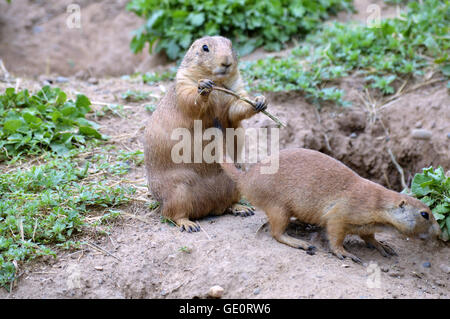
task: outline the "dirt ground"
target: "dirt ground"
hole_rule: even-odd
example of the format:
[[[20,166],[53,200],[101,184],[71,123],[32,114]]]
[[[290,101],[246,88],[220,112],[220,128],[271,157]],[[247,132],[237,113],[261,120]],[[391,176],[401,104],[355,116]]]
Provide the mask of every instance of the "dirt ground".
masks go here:
[[[360,266],[349,260],[339,260],[329,252],[327,240],[323,230],[293,222],[288,230],[290,234],[309,241],[320,250],[313,256],[279,243],[272,239],[267,229],[257,232],[266,219],[264,212],[257,210],[254,216],[244,218],[227,215],[200,219],[201,233],[188,234],[160,221],[158,213],[149,211],[144,202],[136,201],[121,208],[125,213],[114,223],[110,235],[105,237],[85,236],[81,238],[101,247],[103,251],[87,247],[76,252],[59,251],[57,259],[43,258],[21,267],[19,280],[11,293],[0,289],[0,298],[205,298],[210,287],[218,284],[225,289],[224,298],[450,298],[450,245],[439,241],[424,241],[389,232],[381,233],[376,237],[387,242],[398,252],[399,257],[383,258],[377,251],[367,248],[358,237],[347,238],[346,247],[366,263]],[[43,79],[56,81],[57,75],[66,75],[69,81],[56,84],[73,97],[78,91],[86,94],[94,103],[94,108],[100,108],[99,102],[126,104],[124,118],[111,115],[97,119],[102,126],[101,132],[112,137],[110,142],[124,150],[142,150],[142,130],[151,114],[143,107],[150,102],[131,103],[122,100],[119,95],[129,89],[149,92],[160,97],[170,83],[150,86],[137,81],[113,76],[132,73],[139,67],[152,68],[148,55],[133,56],[128,50],[129,34],[141,22],[122,10],[126,0],[111,6],[107,1],[79,1],[97,27],[107,33],[78,34],[57,27],[63,20],[67,0],[46,6],[44,1],[16,1],[10,8],[0,1],[0,56],[12,74],[21,80],[12,85],[35,90],[40,88]],[[380,102],[382,97],[365,95],[360,79],[353,77],[339,82],[354,106],[344,109],[322,104],[319,111],[299,93],[268,93],[269,110],[288,125],[280,131],[281,148],[304,147],[322,151],[342,161],[362,176],[396,190],[401,190],[400,177],[387,151],[391,150],[404,170],[407,183],[422,167],[442,165],[446,171],[450,169],[450,100],[445,84],[436,77],[430,79],[431,84],[414,89],[417,83],[408,83],[402,96],[376,110],[371,107],[373,100]],[[44,32],[36,32],[35,26],[61,31],[70,41],[60,42],[60,51],[41,46]],[[273,123],[261,114],[245,122],[245,127],[274,127]],[[134,167],[124,179],[145,181],[144,167]],[[13,14],[18,15],[27,3],[35,9],[35,18],[14,19]],[[419,128],[432,132],[431,138],[424,140],[414,139],[412,131]],[[74,52],[79,46],[77,40],[92,44],[86,52]],[[74,65],[60,62],[71,54],[76,58]],[[52,56],[48,73],[42,62],[45,56]],[[360,9],[358,19],[362,20],[363,1],[354,1]],[[31,59],[27,53],[33,46],[39,49]],[[102,47],[112,33],[118,39]],[[89,72],[85,78],[74,75],[81,70]],[[96,76],[99,82],[86,80],[90,76]],[[0,82],[0,91],[7,87],[7,83]],[[9,30],[16,30],[16,38],[12,38]],[[120,58],[120,63],[110,62]],[[90,22],[83,29],[89,29]]]

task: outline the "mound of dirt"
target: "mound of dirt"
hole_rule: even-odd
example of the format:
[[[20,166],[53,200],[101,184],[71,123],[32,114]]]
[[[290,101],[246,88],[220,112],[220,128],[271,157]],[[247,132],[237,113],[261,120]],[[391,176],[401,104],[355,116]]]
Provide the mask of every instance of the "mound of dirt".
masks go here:
[[[85,235],[77,239],[92,243],[77,252],[59,251],[58,259],[44,258],[19,267],[19,279],[11,294],[0,289],[0,298],[205,298],[211,286],[218,285],[224,288],[224,298],[449,298],[449,244],[437,241],[423,241],[388,232],[377,234],[377,239],[388,242],[400,255],[385,259],[377,251],[367,248],[359,238],[351,237],[346,240],[347,248],[367,263],[363,267],[348,260],[339,260],[329,253],[327,240],[322,230],[293,222],[288,231],[291,235],[311,242],[319,251],[313,256],[279,243],[272,238],[266,229],[257,232],[266,219],[264,212],[257,210],[255,216],[244,218],[231,216],[209,217],[199,220],[202,232],[189,234],[161,222],[158,212],[149,213],[147,204],[137,201],[121,208],[124,212],[105,237]],[[446,136],[449,130],[449,99],[445,84],[438,83],[407,94],[378,114],[389,132],[390,141],[386,144],[384,132],[378,121],[372,124],[371,115],[353,91],[349,90],[349,96],[354,102],[353,108],[346,109],[323,106],[319,112],[300,95],[292,93],[279,93],[268,96],[270,111],[289,125],[280,131],[281,147],[308,147],[326,152],[341,160],[365,177],[399,188],[398,173],[392,164],[385,148],[388,144],[409,177],[419,171],[421,167],[440,164],[449,169],[449,141]],[[98,119],[102,133],[111,136],[111,142],[121,149],[132,150],[143,149],[143,127],[150,116],[141,103],[127,104],[125,117],[109,116]],[[62,89],[72,95],[76,92],[84,92],[92,101],[122,103],[119,95],[129,89],[149,92],[160,96],[166,85],[148,86],[141,83],[119,79],[102,79],[96,84],[71,79],[68,83],[62,84]],[[246,127],[271,127],[273,122],[261,114],[246,122]],[[142,165],[134,168],[123,179],[145,183],[145,171]],[[410,131],[418,126],[428,130],[432,133],[430,140],[413,140]],[[20,85],[30,88],[38,84],[34,81],[25,81]],[[328,139],[329,151],[325,140],[325,133]],[[359,87],[352,81],[355,91]]]
[[[395,190],[402,191],[400,175],[388,152],[389,148],[404,171],[405,181],[409,186],[414,175],[424,167],[441,165],[446,170],[450,169],[449,135],[450,129],[450,108],[448,91],[443,82],[416,90],[399,98],[378,111],[369,108],[359,100],[364,87],[355,79],[350,78],[340,83],[347,93],[346,98],[352,102],[352,108],[338,108],[324,105],[319,113],[315,106],[307,102],[302,95],[295,93],[273,94],[269,96],[271,112],[287,123],[287,128],[280,129],[280,148],[305,147],[326,153],[343,162],[362,176]],[[277,125],[261,113],[247,121],[246,127],[274,127]],[[413,131],[418,129],[426,130],[431,136],[425,139],[418,139]]]
[[[132,13],[125,10],[127,0],[111,1],[97,1],[80,0],[75,3],[80,6],[80,28],[74,27],[73,11],[68,7],[74,2],[69,0],[53,1],[14,0],[9,5],[4,1],[0,1],[0,55],[9,71],[19,76],[36,76],[53,73],[65,76],[80,74],[86,77],[93,76],[116,76],[133,73],[137,71],[144,71],[165,62],[162,56],[149,56],[147,49],[137,55],[133,54],[129,47],[133,32],[143,24],[143,20]]]

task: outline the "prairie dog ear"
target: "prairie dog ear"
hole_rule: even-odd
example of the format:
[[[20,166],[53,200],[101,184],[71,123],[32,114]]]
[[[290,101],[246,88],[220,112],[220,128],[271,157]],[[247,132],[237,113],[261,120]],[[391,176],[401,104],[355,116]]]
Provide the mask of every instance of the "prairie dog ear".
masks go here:
[[[402,199],[399,204],[398,206],[401,208],[402,208],[406,205],[406,201],[403,199]]]

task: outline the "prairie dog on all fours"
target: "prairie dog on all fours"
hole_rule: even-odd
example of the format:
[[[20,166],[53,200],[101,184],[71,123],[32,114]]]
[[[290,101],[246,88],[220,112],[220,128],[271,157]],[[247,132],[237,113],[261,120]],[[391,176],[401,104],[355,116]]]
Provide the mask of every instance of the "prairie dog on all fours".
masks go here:
[[[332,252],[339,258],[348,257],[357,262],[362,262],[359,258],[344,249],[343,242],[347,234],[358,234],[366,243],[373,246],[384,256],[395,255],[394,250],[387,245],[377,241],[373,234],[391,226],[407,236],[416,235],[424,238],[431,235],[439,237],[440,229],[428,206],[417,199],[396,192],[361,177],[342,163],[322,153],[307,149],[297,148],[282,150],[279,154],[279,170],[274,174],[260,174],[260,167],[266,164],[257,163],[246,172],[239,171],[232,163],[221,163],[222,167],[229,176],[237,182],[240,192],[255,206],[263,210],[267,214],[273,237],[280,242],[296,248],[303,248],[313,255],[315,247],[304,241],[291,237],[284,233],[291,217],[295,217],[300,221],[325,227]]]
[[[254,107],[234,97],[212,89],[213,84],[232,90],[241,96],[248,97],[237,65],[238,61],[230,40],[219,36],[200,38],[192,44],[181,63],[176,75],[175,84],[170,87],[152,115],[146,128],[144,145],[145,163],[149,189],[156,200],[160,202],[162,215],[173,220],[180,228],[190,232],[200,230],[199,226],[189,219],[203,217],[211,213],[219,215],[229,210],[236,214],[246,215],[253,214],[253,209],[237,204],[240,199],[240,195],[236,187],[236,183],[223,172],[218,163],[206,163],[201,155],[201,162],[195,163],[193,151],[188,155],[192,159],[190,163],[175,163],[172,157],[172,149],[180,141],[172,139],[172,133],[176,130],[188,130],[193,140],[195,121],[201,121],[201,135],[208,128],[219,125],[225,129],[241,127],[240,122],[265,109],[268,105],[262,96],[256,98]],[[204,148],[209,141],[200,141]],[[195,144],[192,139],[191,146]]]

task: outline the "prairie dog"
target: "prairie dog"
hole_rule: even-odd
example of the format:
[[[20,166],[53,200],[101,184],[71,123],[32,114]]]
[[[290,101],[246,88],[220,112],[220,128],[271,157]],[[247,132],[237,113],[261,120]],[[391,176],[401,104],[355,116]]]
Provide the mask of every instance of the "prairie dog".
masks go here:
[[[242,96],[248,97],[237,66],[238,61],[230,40],[220,36],[200,38],[192,44],[181,63],[176,75],[175,84],[171,86],[159,103],[146,128],[144,148],[146,171],[149,190],[160,203],[162,215],[171,219],[183,230],[192,231],[200,230],[199,226],[188,219],[202,217],[211,213],[219,215],[230,209],[234,213],[244,216],[253,214],[253,209],[236,204],[240,198],[235,182],[226,175],[217,163],[184,163],[174,163],[171,156],[171,150],[178,141],[172,140],[171,135],[174,130],[182,128],[190,131],[193,140],[194,120],[201,120],[202,131],[217,124],[224,128],[239,128],[241,121],[250,117],[267,107],[266,99],[260,95],[255,101],[255,108],[244,102],[222,92],[212,91],[212,85],[221,86],[234,91]]]
[[[273,237],[280,242],[296,248],[301,248],[313,255],[315,248],[306,242],[284,234],[291,217],[295,217],[300,221],[325,227],[332,251],[340,260],[347,256],[356,262],[362,262],[359,258],[344,249],[343,242],[347,234],[357,234],[369,245],[373,245],[383,256],[396,255],[395,251],[387,245],[376,240],[374,234],[386,228],[392,227],[407,235],[416,235],[424,238],[431,235],[439,236],[440,228],[428,206],[415,198],[389,190],[382,186],[361,177],[342,163],[320,152],[300,148],[280,150],[278,172],[274,174],[260,174],[260,167],[265,164],[258,163],[252,166],[248,172],[242,172],[230,163],[221,163],[222,168],[236,182],[241,193],[255,206],[264,210],[268,217]]]

